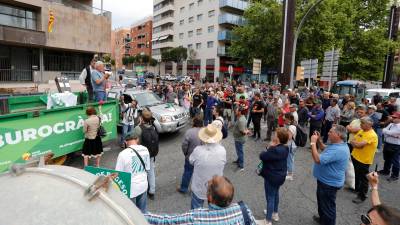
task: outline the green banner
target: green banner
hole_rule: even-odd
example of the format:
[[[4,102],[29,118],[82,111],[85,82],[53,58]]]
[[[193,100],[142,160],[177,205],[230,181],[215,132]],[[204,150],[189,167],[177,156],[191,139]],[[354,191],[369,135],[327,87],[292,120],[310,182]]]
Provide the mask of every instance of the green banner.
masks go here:
[[[117,171],[109,169],[96,167],[88,166],[83,169],[88,172],[98,176],[102,175],[107,176],[113,173],[118,173],[118,175],[113,181],[117,188],[122,192],[129,197],[131,197],[130,196],[131,174],[126,172]]]
[[[7,170],[11,163],[18,162],[23,162],[33,157],[40,156],[50,152],[54,153],[56,157],[62,156],[75,151],[81,150],[84,140],[83,128],[84,120],[88,118],[85,113],[87,107],[71,107],[69,108],[44,111],[38,117],[20,116],[0,118],[0,172]],[[99,106],[95,106],[96,110],[102,117],[103,125],[108,133],[106,137],[102,139],[104,141],[114,140],[117,136],[117,123],[118,119],[117,112],[117,108],[115,102],[104,103],[100,111]]]

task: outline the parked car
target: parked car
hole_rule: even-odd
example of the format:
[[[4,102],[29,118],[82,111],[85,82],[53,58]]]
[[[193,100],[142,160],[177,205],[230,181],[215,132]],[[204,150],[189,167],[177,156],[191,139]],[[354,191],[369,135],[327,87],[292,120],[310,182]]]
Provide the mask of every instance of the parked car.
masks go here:
[[[137,86],[137,78],[129,77],[124,77],[122,81],[121,82],[123,87],[126,88],[132,88]]]
[[[400,105],[400,89],[384,89],[380,88],[382,89],[368,89],[366,92],[366,98],[370,101],[368,102],[372,102],[372,97],[378,93],[384,98],[395,97],[396,99],[396,104],[399,105]]]
[[[177,77],[169,74],[166,74],[165,78],[164,79],[164,80],[169,81],[176,81],[177,79]]]
[[[155,77],[154,73],[150,72],[149,72],[145,74],[146,79],[147,78],[154,79]]]
[[[154,124],[156,128],[158,133],[169,133],[178,131],[183,128],[188,124],[190,114],[182,107],[178,105],[174,104],[164,103],[154,92],[147,90],[140,90],[132,89],[122,90],[117,88],[109,91],[108,96],[110,98],[120,99],[121,94],[124,95],[124,101],[127,103],[131,101],[131,99],[136,99],[138,102],[138,106],[140,110],[147,108],[152,112],[155,120]]]

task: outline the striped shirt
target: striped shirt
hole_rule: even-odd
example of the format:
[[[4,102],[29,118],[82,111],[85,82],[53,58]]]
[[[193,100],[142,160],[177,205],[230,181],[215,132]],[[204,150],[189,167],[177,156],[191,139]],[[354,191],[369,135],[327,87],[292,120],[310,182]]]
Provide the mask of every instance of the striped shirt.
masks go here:
[[[385,142],[391,144],[396,145],[400,145],[400,124],[390,123],[387,127],[382,130],[385,140]]]
[[[196,224],[207,225],[211,224],[238,225],[243,225],[245,224],[244,220],[240,206],[236,202],[230,206],[225,208],[219,207],[213,204],[209,204],[209,208],[202,208],[191,210],[185,213],[177,215],[166,215],[144,214],[149,224],[155,224],[164,225],[168,224],[189,225]],[[251,221],[251,225],[256,225],[254,217],[249,209],[246,204],[246,208]]]

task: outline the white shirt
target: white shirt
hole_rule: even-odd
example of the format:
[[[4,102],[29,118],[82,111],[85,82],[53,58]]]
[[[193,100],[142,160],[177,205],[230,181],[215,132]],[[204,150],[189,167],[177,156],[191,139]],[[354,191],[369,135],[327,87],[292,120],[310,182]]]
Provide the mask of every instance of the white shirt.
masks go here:
[[[122,111],[123,112],[124,112],[123,116],[122,123],[128,125],[134,125],[134,121],[138,116],[138,109],[133,109],[131,103],[127,104],[123,104]]]
[[[293,115],[295,123],[298,124],[298,115],[297,111],[295,111],[291,113]]]
[[[134,198],[147,191],[148,186],[147,173],[150,169],[150,156],[149,152],[147,148],[141,145],[132,145],[127,148],[119,153],[115,170],[125,172],[131,173],[131,181],[130,198]],[[135,152],[131,148],[136,150],[143,160],[145,165],[145,169],[143,166],[139,158]]]
[[[296,148],[297,148],[297,147],[294,141],[296,137],[297,133],[297,129],[296,126],[292,125],[291,124],[288,128],[289,131],[292,135],[292,139],[287,142],[289,143],[287,143],[289,147]]]
[[[192,192],[200,199],[207,200],[207,187],[206,183],[215,175],[222,176],[223,174],[224,167],[226,163],[226,150],[222,145],[218,144],[204,144],[206,145],[197,146],[193,151],[189,158],[189,162],[194,166],[191,188]]]
[[[85,85],[86,85],[85,80],[87,76],[87,73],[86,66],[82,71],[79,77],[80,83],[80,84]],[[89,65],[90,71],[91,72],[92,72],[94,68],[93,68],[90,66]]]
[[[384,133],[385,142],[396,145],[400,145],[400,124],[396,124],[392,123],[387,126],[387,127],[382,130],[383,135]]]

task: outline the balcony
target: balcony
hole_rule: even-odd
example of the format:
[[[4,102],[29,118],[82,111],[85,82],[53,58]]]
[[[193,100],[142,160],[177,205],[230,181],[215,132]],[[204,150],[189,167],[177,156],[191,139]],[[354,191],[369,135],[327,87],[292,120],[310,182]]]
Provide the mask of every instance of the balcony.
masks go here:
[[[158,15],[162,13],[164,13],[168,11],[174,11],[174,5],[171,1],[171,3],[167,3],[167,4],[162,3],[161,5],[158,5],[153,8],[153,13],[154,15]]]
[[[104,10],[95,7],[89,6],[91,5],[81,3],[77,1],[69,0],[44,0],[52,4],[54,3],[57,4],[72,8],[88,12],[91,12],[92,14],[106,17],[109,19],[111,19],[112,15],[112,13],[108,11]]]
[[[223,13],[223,14],[219,16],[219,24],[222,25],[239,26],[241,26],[245,24],[245,19],[241,16],[240,16],[233,14],[227,13]]]
[[[219,3],[220,8],[225,10],[234,12],[243,13],[249,6],[249,2],[240,0],[220,0]]]
[[[167,16],[162,18],[157,21],[154,21],[153,24],[153,28],[167,24],[173,24],[174,22],[174,18],[172,14],[171,16]]]
[[[170,48],[174,47],[174,44],[172,39],[169,39],[171,40],[160,42],[153,42],[152,47],[152,49],[153,51],[157,49]]]
[[[219,31],[218,34],[218,41],[229,42],[236,39],[236,38],[233,33],[234,32],[230,31],[226,30],[228,31]]]
[[[158,37],[169,35],[173,35],[174,34],[174,30],[171,28],[170,28],[156,32],[153,32],[153,37],[157,36]]]

